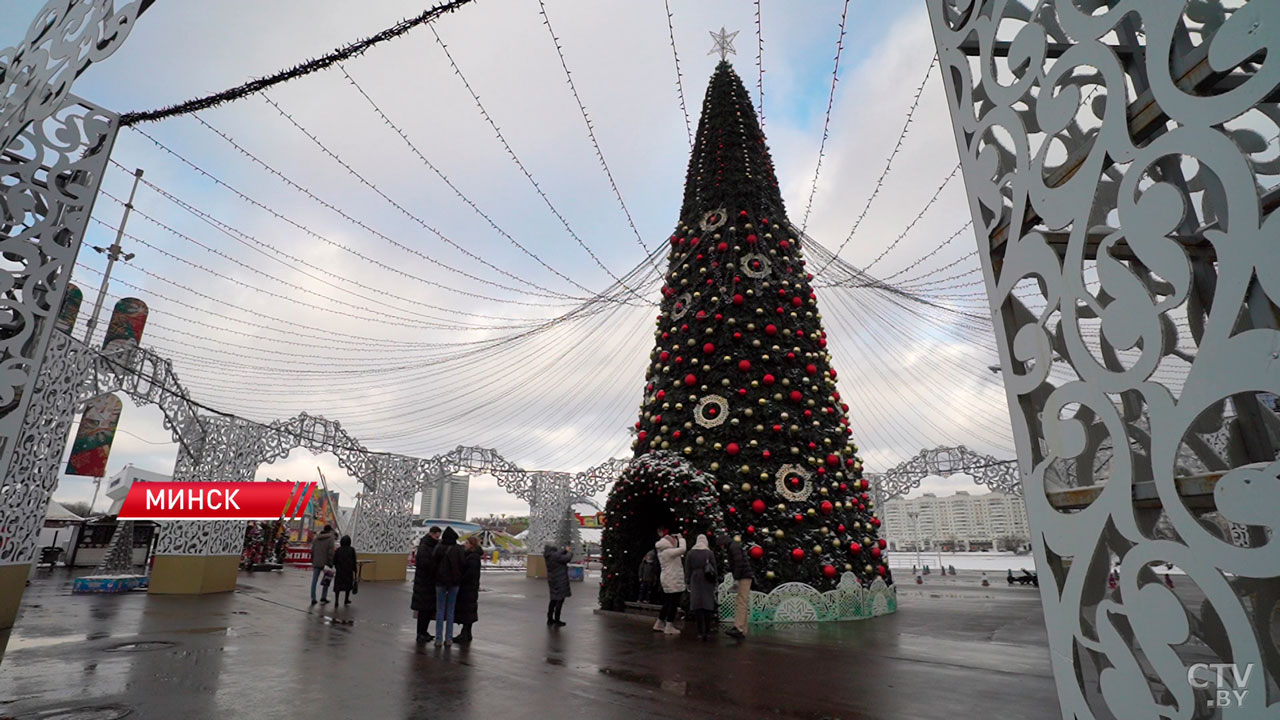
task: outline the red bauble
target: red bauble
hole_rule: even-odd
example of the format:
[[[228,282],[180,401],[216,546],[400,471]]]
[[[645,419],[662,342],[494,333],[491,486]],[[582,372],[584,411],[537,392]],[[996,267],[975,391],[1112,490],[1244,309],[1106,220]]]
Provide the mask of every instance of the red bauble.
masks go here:
[[[878,528],[881,524],[880,518],[875,517],[871,517],[870,521],[873,526]]]
[[[749,360],[743,359],[738,364],[738,369],[743,372],[748,372],[751,368],[751,364]]]
[[[817,368],[815,364],[810,364],[806,366],[806,374],[813,375],[817,373]]]
[[[792,402],[800,402],[803,398],[803,394],[799,391],[792,391],[790,394],[790,398]]]
[[[802,523],[804,520],[804,516],[798,513],[793,516],[794,521],[797,523]]]
[[[733,304],[738,305],[742,305],[745,301],[745,297],[741,294],[735,294],[732,299]]]
[[[729,443],[725,448],[726,453],[731,456],[735,456],[739,453],[740,449],[737,443]]]
[[[647,438],[647,432],[642,430],[637,433],[637,441],[640,443],[644,443]]]
[[[881,549],[878,547],[871,547],[871,553],[874,558],[879,558],[882,553]]]
[[[715,345],[711,343],[706,343],[703,347],[704,354],[709,354],[714,353],[715,349]]]
[[[770,324],[765,327],[765,333],[770,336],[777,335],[778,329],[774,324]]]
[[[750,244],[754,244],[758,241],[758,237],[754,234],[750,234],[746,236],[746,242]]]
[[[838,455],[834,454],[829,454],[826,459],[827,465],[835,467],[839,465],[840,459]]]
[[[775,433],[779,433],[783,431],[783,426],[781,425],[777,425],[777,424],[773,426],[773,430]]]
[[[837,575],[837,571],[835,567],[829,564],[823,566],[822,570],[824,577],[828,579],[834,579]]]
[[[860,553],[862,549],[860,544],[856,542],[850,542],[848,547],[850,553],[855,555]]]
[[[803,299],[799,297],[792,297],[792,306],[799,307],[803,305]]]
[[[717,250],[720,252],[724,252],[728,250],[728,243],[723,241],[717,244]]]
[[[670,357],[670,353],[667,351],[661,351],[658,357],[661,362],[666,362]]]
[[[884,550],[887,546],[885,539],[881,538],[877,540],[878,547]]]
[[[771,374],[767,374],[763,376],[762,381],[764,385],[769,386],[773,385],[775,381],[775,377]]]
[[[844,533],[846,529],[845,525],[841,524],[840,523],[837,527],[837,532],[842,533]]]
[[[697,377],[693,374],[688,374],[684,379],[684,384],[687,386],[694,386],[697,382]]]
[[[755,513],[760,514],[764,513],[766,509],[766,503],[761,499],[757,499],[752,502],[752,509]]]
[[[883,577],[887,575],[887,568],[885,565],[881,565],[876,568],[878,574]]]
[[[766,449],[766,450],[762,451],[762,456],[764,459],[768,459],[772,456],[770,451]]]
[[[833,504],[829,501],[823,500],[820,505],[820,511],[824,514],[829,515],[833,512],[834,508]]]
[[[665,390],[659,390],[655,395],[658,400],[661,400],[665,398]]]
[[[794,561],[799,562],[803,560],[805,555],[805,551],[800,548],[796,548],[791,551],[791,556]]]
[[[764,557],[764,552],[763,548],[757,545],[758,546],[752,546],[749,551],[750,557],[755,560],[758,560]]]
[[[747,534],[754,534],[755,530],[754,526],[752,525],[748,525],[745,530]]]

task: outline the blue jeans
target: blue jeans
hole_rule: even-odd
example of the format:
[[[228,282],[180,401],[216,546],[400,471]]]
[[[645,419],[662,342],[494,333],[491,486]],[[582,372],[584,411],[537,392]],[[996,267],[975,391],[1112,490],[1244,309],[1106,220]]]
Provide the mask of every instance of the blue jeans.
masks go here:
[[[459,586],[436,586],[436,634],[437,642],[443,640],[452,642],[453,630],[456,600],[459,592]]]
[[[324,572],[324,567],[313,567],[313,575],[311,583],[311,598],[312,602],[316,602],[316,586]],[[327,599],[328,585],[321,585],[321,599]]]

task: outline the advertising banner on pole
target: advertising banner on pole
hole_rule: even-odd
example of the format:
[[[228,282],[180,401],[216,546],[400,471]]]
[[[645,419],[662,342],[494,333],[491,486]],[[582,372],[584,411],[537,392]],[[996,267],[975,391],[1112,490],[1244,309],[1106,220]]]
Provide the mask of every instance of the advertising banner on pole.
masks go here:
[[[97,477],[104,477],[110,451],[122,410],[122,402],[113,394],[105,394],[92,399],[86,404],[64,473],[70,475]]]
[[[108,348],[113,342],[122,340],[140,344],[148,313],[148,307],[142,300],[130,297],[120,299],[115,305],[111,318],[104,337],[103,348]]]
[[[69,335],[72,333],[83,299],[83,292],[73,283],[68,285],[55,325],[55,329]]]

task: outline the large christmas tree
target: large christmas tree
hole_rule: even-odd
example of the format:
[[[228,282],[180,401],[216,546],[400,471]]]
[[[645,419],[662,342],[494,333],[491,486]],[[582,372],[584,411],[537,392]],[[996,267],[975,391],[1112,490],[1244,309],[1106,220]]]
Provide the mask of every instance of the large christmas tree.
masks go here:
[[[787,219],[770,155],[745,87],[728,62],[720,62],[709,84],[688,169],[679,224],[670,238],[669,264],[634,445],[636,459],[610,492],[602,547],[606,566],[601,605],[614,609],[637,596],[637,571],[660,526],[684,533],[726,531],[747,546],[759,589],[767,590],[786,582],[802,582],[822,590],[834,589],[842,572],[852,572],[864,585],[879,577],[891,581],[856,446],[849,439],[848,405],[842,402],[798,232]]]

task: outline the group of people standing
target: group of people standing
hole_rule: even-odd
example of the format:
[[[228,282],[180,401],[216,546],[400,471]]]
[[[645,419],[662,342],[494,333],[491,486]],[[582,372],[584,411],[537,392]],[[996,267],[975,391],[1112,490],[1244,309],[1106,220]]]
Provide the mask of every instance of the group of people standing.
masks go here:
[[[451,528],[443,529],[433,525],[419,542],[415,555],[415,573],[411,604],[417,623],[417,643],[422,644],[434,641],[436,647],[450,646],[454,643],[469,643],[473,640],[472,627],[478,620],[478,598],[480,581],[482,552],[478,536],[469,536],[461,546],[457,532]],[[462,631],[454,637],[454,623],[462,625]],[[430,633],[433,618],[435,623],[435,634]]]
[[[718,629],[716,591],[720,578],[715,551],[711,550],[708,533],[696,534],[692,549],[688,549],[683,536],[668,533],[666,528],[658,528],[656,546],[643,558],[640,568],[640,601],[651,601],[653,589],[661,589],[661,610],[653,630],[677,636],[681,631],[675,623],[684,592],[689,592],[689,612],[694,618],[698,636],[705,641]],[[746,637],[753,572],[742,544],[722,533],[717,538],[717,545],[726,553],[729,570],[737,585],[737,599],[734,624],[726,634],[739,639]]]
[[[345,535],[336,543],[337,536],[331,525],[326,524],[313,540],[311,547],[311,560],[313,571],[311,586],[311,605],[328,603],[329,584],[333,584],[335,604],[350,605],[352,591],[357,589],[357,556],[350,537]],[[316,587],[319,582],[322,593],[317,601]],[[344,603],[342,593],[347,594]]]

